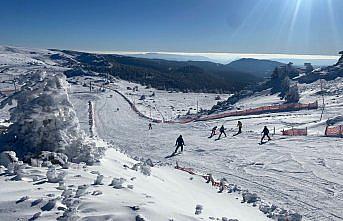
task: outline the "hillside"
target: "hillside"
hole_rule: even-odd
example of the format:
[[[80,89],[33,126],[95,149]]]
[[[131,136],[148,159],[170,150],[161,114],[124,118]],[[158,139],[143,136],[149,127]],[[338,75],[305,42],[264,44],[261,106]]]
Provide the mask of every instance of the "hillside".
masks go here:
[[[227,92],[238,91],[261,80],[260,78],[248,73],[234,70],[222,64],[204,61],[173,61],[158,59],[151,59],[131,57],[118,55],[98,54],[94,54],[72,51],[64,51],[59,52],[73,57],[74,61],[69,58],[66,61],[66,57],[62,57],[55,55],[50,56],[55,61],[67,62],[72,69],[77,69],[81,68],[86,71],[92,71],[100,73],[109,73],[113,76],[119,77],[122,79],[131,81],[145,85],[151,85],[152,87],[160,89],[202,92],[213,92],[222,91]]]
[[[284,64],[276,61],[267,60],[263,60],[250,58],[243,58],[238,60],[237,60],[230,63],[226,65],[226,66],[230,68],[241,72],[245,72],[261,78],[270,77],[274,69],[279,66]]]

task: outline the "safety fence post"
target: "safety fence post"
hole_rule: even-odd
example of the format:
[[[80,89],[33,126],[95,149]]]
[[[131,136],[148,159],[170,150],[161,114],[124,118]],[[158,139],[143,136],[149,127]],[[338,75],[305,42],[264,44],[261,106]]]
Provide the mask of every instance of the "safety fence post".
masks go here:
[[[327,124],[325,131],[325,136],[327,136],[328,125]]]

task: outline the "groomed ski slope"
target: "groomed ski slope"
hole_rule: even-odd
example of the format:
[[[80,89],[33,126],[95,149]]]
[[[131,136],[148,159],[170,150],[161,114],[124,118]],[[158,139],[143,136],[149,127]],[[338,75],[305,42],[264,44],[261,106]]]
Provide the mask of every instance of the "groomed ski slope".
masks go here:
[[[343,220],[343,203],[342,199],[343,185],[343,167],[342,140],[338,138],[327,138],[322,136],[325,129],[325,121],[318,122],[320,115],[319,110],[269,114],[244,117],[228,118],[206,122],[198,122],[187,124],[153,124],[153,131],[148,131],[148,121],[136,115],[124,99],[115,93],[110,91],[100,94],[79,93],[86,90],[79,86],[74,86],[71,96],[81,120],[86,116],[87,100],[95,100],[96,120],[96,131],[99,137],[112,142],[130,155],[153,159],[155,161],[174,165],[177,160],[182,165],[195,168],[203,172],[211,172],[219,178],[226,177],[230,183],[235,183],[256,193],[262,198],[285,208],[292,209],[304,215],[304,220]],[[277,134],[284,128],[296,125],[301,128],[308,127],[309,137],[286,137],[275,135],[272,141],[264,145],[258,145],[261,131],[264,125],[268,125],[271,130],[275,126]],[[175,140],[179,134],[183,135],[186,145],[184,154],[173,158],[165,159],[174,149]],[[208,138],[211,128],[215,125],[219,126],[222,124],[226,125],[228,137],[217,141]],[[325,113],[327,117],[337,116],[343,108],[339,104],[329,104]],[[237,120],[242,120],[244,134],[233,137]],[[87,128],[86,124],[82,125]]]

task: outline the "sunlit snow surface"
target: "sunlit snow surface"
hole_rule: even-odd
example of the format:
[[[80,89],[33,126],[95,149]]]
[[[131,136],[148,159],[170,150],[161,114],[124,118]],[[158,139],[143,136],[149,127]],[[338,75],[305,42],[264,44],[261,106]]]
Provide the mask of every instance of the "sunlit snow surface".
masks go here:
[[[258,115],[254,116],[227,118],[208,122],[200,122],[181,125],[177,124],[154,124],[152,132],[148,130],[148,121],[137,116],[130,108],[126,101],[112,91],[103,94],[93,95],[96,107],[96,129],[99,137],[109,140],[132,156],[138,156],[149,157],[162,163],[166,162],[174,164],[176,160],[182,165],[190,166],[208,172],[212,172],[219,177],[227,177],[230,182],[237,183],[250,190],[259,193],[262,197],[287,208],[291,208],[305,215],[305,220],[340,220],[343,215],[342,209],[343,205],[342,197],[343,185],[343,165],[342,138],[324,138],[325,122],[319,122],[321,110],[316,110]],[[324,119],[336,116],[342,112],[342,95],[329,97],[328,103],[324,112]],[[171,153],[174,149],[175,140],[179,134],[183,135],[186,145],[184,154],[175,158],[166,160],[164,157]],[[308,128],[309,137],[284,137],[280,135],[280,130],[292,127]],[[228,137],[217,141],[208,138],[211,128],[216,125],[220,127],[223,123],[228,129]],[[75,87],[75,96],[71,95],[71,99],[79,109],[77,114],[85,115],[86,100],[91,96],[87,94],[81,96]],[[272,130],[275,126],[276,134],[272,141],[264,145],[259,145],[260,134],[265,124]],[[233,137],[237,120],[241,120],[243,124],[243,134]],[[312,101],[320,98],[320,96],[310,96],[310,92],[306,92],[302,101]],[[342,78],[332,83],[332,87],[339,87],[342,83]],[[316,83],[311,86],[307,86],[308,90],[318,90]],[[263,103],[269,103],[269,97],[265,95]],[[246,100],[246,105],[250,102]]]
[[[201,171],[214,173],[217,178],[226,177],[230,183],[235,183],[241,186],[259,194],[262,198],[283,207],[292,209],[304,215],[304,220],[343,220],[343,163],[342,138],[324,138],[325,120],[342,114],[343,106],[343,79],[336,79],[335,81],[325,82],[324,86],[327,91],[332,91],[325,98],[326,107],[324,113],[323,121],[319,122],[321,110],[316,110],[235,117],[218,120],[185,124],[153,124],[153,130],[148,130],[148,121],[137,116],[131,109],[127,102],[115,92],[107,90],[103,93],[89,93],[89,88],[81,86],[83,81],[71,87],[70,96],[71,101],[74,105],[82,127],[87,131],[88,127],[87,102],[90,100],[94,101],[96,114],[95,124],[98,137],[111,142],[117,147],[125,151],[131,156],[150,158],[163,164],[170,164],[175,165],[176,160],[181,165],[193,167]],[[195,107],[198,95],[194,94],[185,95],[181,93],[156,92],[155,103],[151,100],[138,105],[139,110],[150,116],[150,108],[147,104],[155,104],[155,111],[151,111],[152,117],[159,118],[163,115],[169,118],[175,117],[176,113],[172,111],[171,106],[176,109],[188,111],[187,107]],[[321,96],[316,94],[320,89],[320,82],[315,82],[309,85],[299,85],[302,102],[310,102],[318,100],[321,105]],[[263,94],[260,96],[243,100],[237,105],[242,108],[271,104],[280,102],[277,97]],[[150,94],[152,89],[145,89],[140,85],[136,96],[130,95],[126,88],[129,82],[115,82],[115,87],[137,103],[140,94]],[[301,128],[308,127],[309,137],[284,137],[280,135],[280,130],[292,127]],[[184,154],[171,159],[165,159],[174,149],[175,140],[179,134],[183,135],[186,145]],[[217,141],[208,138],[212,126],[226,125],[228,137]],[[274,126],[276,133],[270,142],[264,145],[258,145],[261,131],[265,124],[273,131]],[[199,102],[200,107],[207,108],[211,103],[215,104],[214,95],[207,95],[209,99],[205,101]],[[233,137],[238,119],[243,122],[243,134]],[[22,67],[15,67],[13,72],[19,73],[23,71]],[[6,112],[1,111],[1,116],[6,118]],[[18,196],[25,194],[25,189]],[[164,172],[170,173],[168,167]]]

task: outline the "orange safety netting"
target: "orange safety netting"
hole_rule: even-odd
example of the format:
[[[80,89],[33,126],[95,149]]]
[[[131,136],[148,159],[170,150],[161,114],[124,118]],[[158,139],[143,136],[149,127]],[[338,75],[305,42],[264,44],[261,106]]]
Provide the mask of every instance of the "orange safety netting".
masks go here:
[[[340,126],[331,127],[327,126],[325,132],[325,136],[334,137],[343,137],[343,125],[338,125]]]
[[[220,114],[216,114],[199,118],[194,121],[203,121],[217,119],[233,116],[241,116],[245,115],[258,114],[274,112],[289,111],[299,110],[306,109],[317,109],[318,107],[318,103],[316,100],[316,102],[305,104],[296,103],[286,104],[274,105],[270,106],[266,106],[244,110],[243,110],[228,112]]]
[[[307,128],[305,129],[295,129],[294,128],[287,130],[283,130],[282,133],[282,135],[291,136],[307,136]]]

